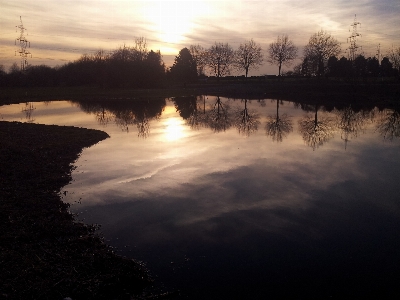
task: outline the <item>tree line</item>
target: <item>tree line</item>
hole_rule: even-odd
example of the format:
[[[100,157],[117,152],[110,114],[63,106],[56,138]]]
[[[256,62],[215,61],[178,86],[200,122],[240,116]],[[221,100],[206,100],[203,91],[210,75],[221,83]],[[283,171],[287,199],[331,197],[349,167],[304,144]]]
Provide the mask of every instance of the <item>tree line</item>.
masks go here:
[[[282,76],[282,66],[288,67],[296,60],[300,59],[300,63],[294,66],[293,70],[285,72],[284,75],[306,76],[357,77],[388,77],[400,75],[400,48],[392,48],[381,61],[374,57],[365,58],[362,54],[352,60],[339,56],[342,50],[338,41],[326,31],[321,30],[311,36],[304,49],[302,58],[298,55],[299,49],[287,35],[280,35],[274,42],[270,43],[265,54],[260,44],[251,39],[240,44],[236,51],[229,43],[216,42],[207,49],[199,45],[191,45],[187,48],[181,49],[170,68],[166,68],[159,51],[148,50],[146,39],[142,37],[136,38],[134,46],[123,46],[109,53],[99,50],[91,55],[84,54],[77,60],[58,67],[52,68],[46,65],[34,66],[28,66],[24,72],[20,71],[17,64],[13,64],[7,73],[4,68],[0,65],[0,86],[66,86],[95,85],[100,87],[131,88],[150,88],[162,86],[166,82],[171,82],[191,83],[208,74],[218,79],[236,72],[248,77],[249,71],[256,70],[266,62],[278,66],[278,76]]]
[[[145,38],[141,37],[135,39],[135,46],[129,46],[124,45],[109,53],[102,50],[97,51],[91,55],[84,54],[77,60],[58,67],[52,68],[46,65],[34,66],[28,66],[24,72],[20,71],[17,64],[13,64],[8,73],[0,71],[0,85],[5,86],[73,86],[92,85],[101,87],[122,88],[128,87],[133,88],[152,88],[160,86],[165,76],[165,65],[162,59],[160,51],[147,50],[147,43]]]

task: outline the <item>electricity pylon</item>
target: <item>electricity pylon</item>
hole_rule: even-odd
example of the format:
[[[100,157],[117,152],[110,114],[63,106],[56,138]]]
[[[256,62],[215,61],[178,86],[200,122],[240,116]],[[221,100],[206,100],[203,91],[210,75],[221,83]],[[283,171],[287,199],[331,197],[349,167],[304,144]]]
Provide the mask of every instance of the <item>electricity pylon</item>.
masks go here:
[[[20,25],[16,26],[17,33],[19,28],[20,35],[15,41],[15,45],[17,45],[17,41],[18,41],[20,48],[14,52],[16,56],[17,51],[21,57],[21,71],[24,71],[28,65],[28,60],[27,62],[28,55],[32,55],[31,54],[28,50],[27,52],[27,47],[31,48],[30,47],[30,42],[26,39],[24,34],[26,30],[23,25],[22,21],[22,17],[20,15]]]
[[[381,65],[381,61],[382,55],[381,56],[380,42],[379,45],[377,47],[377,51],[376,56],[378,60],[379,64],[380,65]]]
[[[358,46],[357,43],[357,38],[362,35],[356,31],[359,24],[361,27],[361,23],[356,21],[356,16],[355,14],[354,21],[350,26],[352,27],[352,34],[348,37],[347,41],[350,42],[350,47],[348,48],[349,52],[349,60],[354,61],[357,56],[357,52],[358,48],[361,48],[361,46]]]

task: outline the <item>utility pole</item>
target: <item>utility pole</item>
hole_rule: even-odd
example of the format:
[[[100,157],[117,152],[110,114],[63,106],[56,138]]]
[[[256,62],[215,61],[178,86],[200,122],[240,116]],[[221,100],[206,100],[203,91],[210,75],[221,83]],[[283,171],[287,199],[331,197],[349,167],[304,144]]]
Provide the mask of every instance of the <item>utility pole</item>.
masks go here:
[[[27,47],[30,48],[30,42],[26,39],[24,34],[26,30],[23,25],[22,21],[22,17],[20,15],[20,25],[16,26],[16,30],[18,33],[18,28],[20,33],[19,37],[15,40],[15,45],[17,45],[17,41],[18,41],[20,48],[14,52],[16,56],[17,51],[21,57],[21,71],[24,71],[28,65],[28,63],[27,58],[30,54],[32,58],[31,52],[27,51]]]
[[[356,31],[359,24],[361,27],[361,23],[356,21],[356,16],[355,14],[354,21],[350,26],[352,27],[352,34],[348,37],[347,42],[350,42],[350,47],[348,48],[349,52],[349,60],[353,62],[357,56],[357,52],[358,48],[361,48],[361,46],[358,46],[357,43],[357,38],[362,35]]]

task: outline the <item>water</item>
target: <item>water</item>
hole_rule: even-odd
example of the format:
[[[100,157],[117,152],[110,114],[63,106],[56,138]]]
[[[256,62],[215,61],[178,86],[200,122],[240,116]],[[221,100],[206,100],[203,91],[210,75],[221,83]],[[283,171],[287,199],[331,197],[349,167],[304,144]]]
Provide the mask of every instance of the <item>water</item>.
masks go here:
[[[68,193],[64,198],[82,221],[102,224],[101,230],[109,244],[116,247],[118,253],[145,262],[155,276],[157,287],[180,290],[182,299],[264,299],[355,298],[374,295],[380,298],[398,295],[400,248],[400,113],[395,110],[379,108],[344,107],[337,109],[265,99],[246,101],[212,97],[187,98],[134,101],[116,100],[102,103],[40,102],[0,107],[0,119],[84,127],[104,130],[112,137],[84,151],[77,161],[72,183],[63,189]]]

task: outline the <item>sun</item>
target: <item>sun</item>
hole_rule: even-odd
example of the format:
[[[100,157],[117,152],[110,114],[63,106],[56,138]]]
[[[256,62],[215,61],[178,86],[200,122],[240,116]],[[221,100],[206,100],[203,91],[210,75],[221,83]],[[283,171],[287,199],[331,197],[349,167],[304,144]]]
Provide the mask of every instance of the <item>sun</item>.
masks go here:
[[[209,9],[207,1],[156,1],[151,3],[153,5],[148,5],[145,10],[145,18],[151,23],[151,27],[156,31],[159,41],[164,43],[175,44],[182,43],[185,39],[187,34],[194,30],[196,18],[207,13]]]

